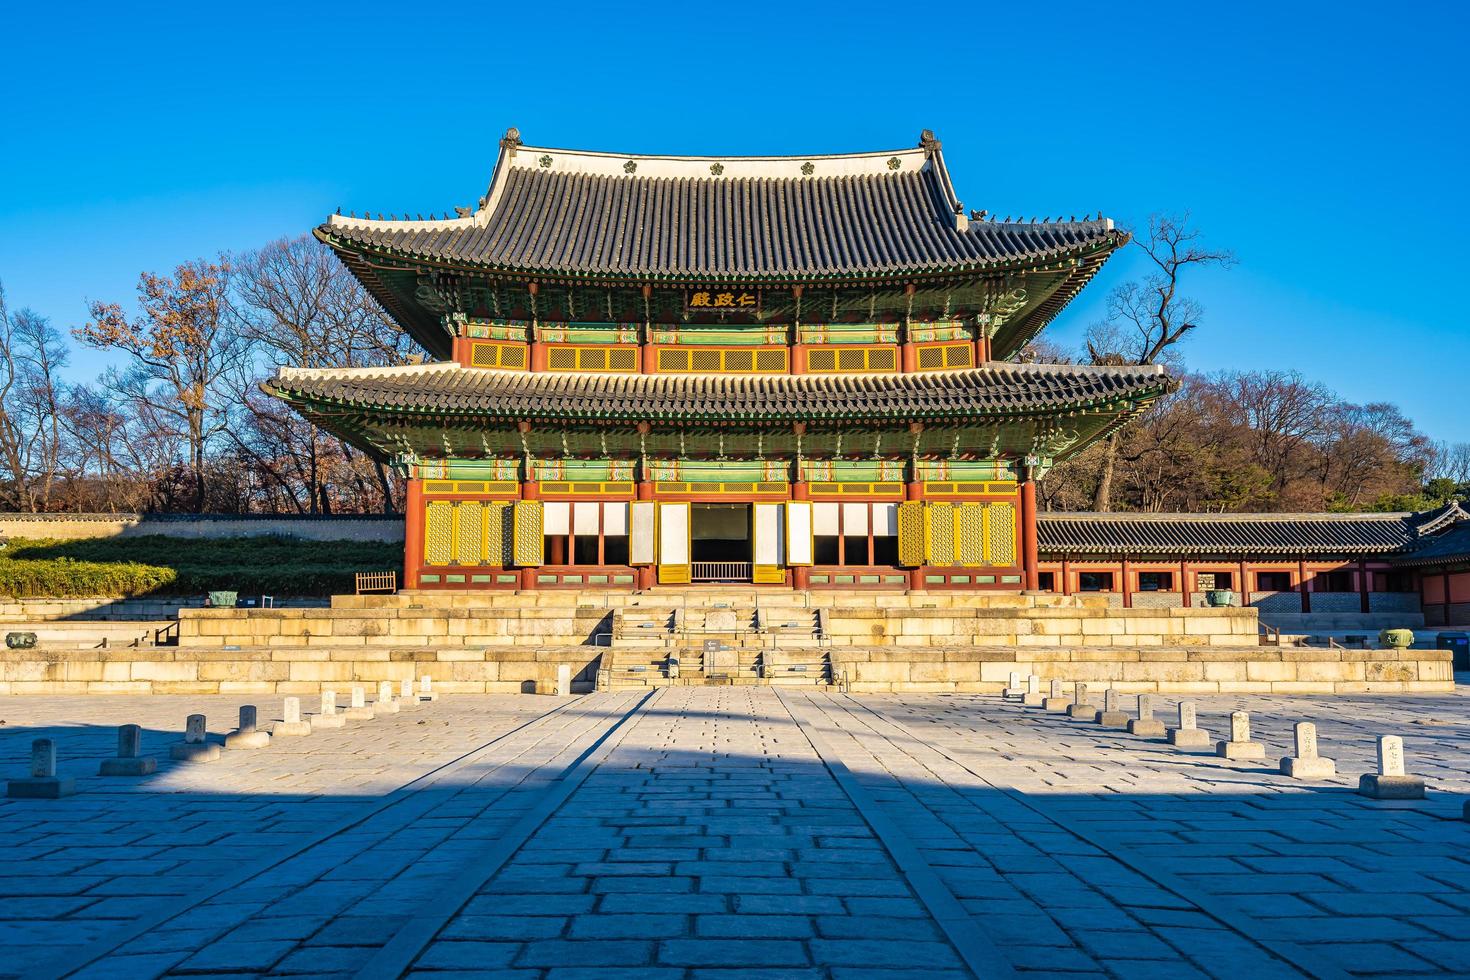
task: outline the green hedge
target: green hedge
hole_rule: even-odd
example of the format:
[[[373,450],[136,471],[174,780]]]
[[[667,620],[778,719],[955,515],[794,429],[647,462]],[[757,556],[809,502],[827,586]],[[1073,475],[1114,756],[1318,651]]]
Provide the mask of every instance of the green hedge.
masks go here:
[[[49,539],[12,539],[0,553],[0,596],[23,598],[194,596],[213,590],[236,590],[242,597],[261,593],[282,596],[320,596],[353,591],[355,572],[397,570],[401,578],[402,546],[396,543],[341,541],[319,542],[272,536],[207,540],[149,536],[68,541]]]

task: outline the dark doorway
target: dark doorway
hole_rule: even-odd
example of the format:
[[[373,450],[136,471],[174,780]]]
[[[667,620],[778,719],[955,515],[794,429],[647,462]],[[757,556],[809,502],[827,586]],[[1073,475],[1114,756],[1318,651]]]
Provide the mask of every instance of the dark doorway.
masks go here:
[[[691,505],[691,542],[692,580],[697,581],[749,581],[751,577],[752,546],[751,533],[752,509],[749,504],[706,504],[696,503]]]

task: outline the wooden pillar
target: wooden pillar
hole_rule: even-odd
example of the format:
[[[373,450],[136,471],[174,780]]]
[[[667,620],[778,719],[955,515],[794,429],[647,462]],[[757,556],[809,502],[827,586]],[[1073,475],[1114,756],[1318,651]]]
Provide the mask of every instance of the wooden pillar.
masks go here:
[[[1310,613],[1311,607],[1307,581],[1306,566],[1304,560],[1299,560],[1298,565],[1298,588],[1301,599],[1301,611],[1304,613]]]
[[[1371,604],[1370,593],[1371,589],[1367,561],[1361,558],[1358,563],[1358,579],[1360,598],[1360,612],[1365,614],[1371,612]]]
[[[1021,503],[1021,526],[1023,573],[1023,588],[1030,591],[1038,590],[1039,561],[1036,516],[1036,489],[1032,466],[1027,465],[1025,469],[1025,475],[1020,487]]]
[[[1238,574],[1239,580],[1237,588],[1240,594],[1240,603],[1242,608],[1249,606],[1250,602],[1250,589],[1247,574],[1247,562],[1241,559],[1238,566]]]
[[[422,482],[418,477],[410,476],[407,482],[405,510],[405,535],[403,589],[416,589],[420,586],[419,575],[424,556],[424,531],[425,511]]]
[[[1131,566],[1129,560],[1125,557],[1121,561],[1120,584],[1123,608],[1132,608],[1131,574]]]
[[[641,291],[645,302],[645,315],[644,330],[640,347],[640,372],[646,374],[652,374],[657,373],[657,363],[656,350],[652,341],[652,325],[647,315],[649,299],[652,293],[652,285],[644,284]]]
[[[1177,587],[1181,595],[1181,606],[1187,608],[1191,605],[1190,594],[1186,562],[1182,559],[1179,563],[1179,579]]]
[[[900,345],[900,365],[902,373],[913,373],[917,371],[917,353],[914,344],[910,342],[906,342]]]
[[[1061,578],[1057,591],[1063,595],[1070,595],[1070,559],[1064,556],[1061,562],[1060,578]]]

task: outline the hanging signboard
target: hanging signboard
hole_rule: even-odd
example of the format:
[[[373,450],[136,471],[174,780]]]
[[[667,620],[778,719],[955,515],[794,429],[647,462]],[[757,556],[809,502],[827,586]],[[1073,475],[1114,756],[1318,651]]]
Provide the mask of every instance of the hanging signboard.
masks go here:
[[[708,313],[755,312],[759,307],[760,298],[758,290],[712,288],[685,290],[685,313]]]

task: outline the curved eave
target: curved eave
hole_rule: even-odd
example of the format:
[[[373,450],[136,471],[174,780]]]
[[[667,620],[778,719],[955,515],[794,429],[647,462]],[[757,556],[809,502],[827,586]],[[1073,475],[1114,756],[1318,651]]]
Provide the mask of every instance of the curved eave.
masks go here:
[[[1107,425],[1097,434],[1107,434],[1168,391],[1172,383],[1166,380],[1155,390],[1147,389],[1120,396],[1060,404],[977,411],[963,409],[879,412],[787,410],[768,412],[728,412],[704,414],[689,410],[652,407],[642,410],[558,410],[545,407],[522,410],[472,409],[406,405],[381,405],[370,402],[326,397],[281,387],[269,381],[262,382],[263,390],[303,411],[318,414],[371,414],[398,420],[420,420],[459,425],[528,422],[572,423],[599,426],[655,422],[715,426],[745,425],[759,427],[806,421],[823,423],[900,424],[912,421],[933,422],[964,422],[974,426],[1038,419],[1051,420],[1084,416],[1107,419]]]

